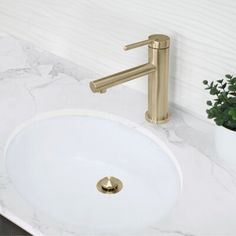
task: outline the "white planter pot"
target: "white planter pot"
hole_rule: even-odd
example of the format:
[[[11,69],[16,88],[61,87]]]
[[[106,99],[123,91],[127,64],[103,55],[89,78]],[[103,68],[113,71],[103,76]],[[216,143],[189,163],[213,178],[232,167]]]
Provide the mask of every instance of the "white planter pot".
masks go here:
[[[232,164],[236,165],[236,131],[233,131],[222,126],[216,126],[215,133],[215,149],[217,157],[218,158],[228,164]]]

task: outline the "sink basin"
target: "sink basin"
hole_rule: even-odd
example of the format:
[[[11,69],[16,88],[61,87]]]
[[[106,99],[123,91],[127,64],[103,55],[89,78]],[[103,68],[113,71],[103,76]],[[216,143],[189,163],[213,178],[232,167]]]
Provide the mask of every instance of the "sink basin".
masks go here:
[[[77,227],[81,232],[110,232],[115,230],[122,231],[136,230],[153,225],[167,216],[176,203],[179,194],[181,190],[181,173],[175,158],[161,140],[146,129],[125,119],[106,113],[78,110],[58,112],[42,115],[24,124],[16,130],[8,142],[5,155],[8,174],[14,187],[24,201],[42,216],[46,216],[53,222],[65,225],[68,229]],[[112,176],[123,184],[119,191],[112,192],[109,184],[105,192],[99,191],[97,184],[102,178]]]

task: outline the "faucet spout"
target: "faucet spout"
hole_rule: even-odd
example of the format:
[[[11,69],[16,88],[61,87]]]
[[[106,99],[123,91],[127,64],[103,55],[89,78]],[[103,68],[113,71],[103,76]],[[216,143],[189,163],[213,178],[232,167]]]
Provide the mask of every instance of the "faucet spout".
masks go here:
[[[91,90],[95,93],[98,92],[102,93],[107,90],[107,89],[112,87],[137,78],[144,76],[156,71],[156,67],[153,65],[149,63],[148,63],[126,70],[122,71],[118,73],[113,74],[109,76],[93,81],[90,82],[90,86]]]

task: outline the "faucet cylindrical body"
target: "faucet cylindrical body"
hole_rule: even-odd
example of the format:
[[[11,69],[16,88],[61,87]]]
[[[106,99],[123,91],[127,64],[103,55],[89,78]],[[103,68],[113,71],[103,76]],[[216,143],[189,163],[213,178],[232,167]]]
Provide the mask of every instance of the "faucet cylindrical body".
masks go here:
[[[149,59],[149,63],[155,66],[156,70],[148,75],[148,109],[146,113],[146,118],[149,122],[156,123],[162,123],[167,122],[169,117],[168,112],[168,94],[169,60],[169,37],[164,35],[158,35],[159,40],[157,45],[155,40],[153,44],[149,45],[148,51]],[[149,37],[157,37],[155,34]]]

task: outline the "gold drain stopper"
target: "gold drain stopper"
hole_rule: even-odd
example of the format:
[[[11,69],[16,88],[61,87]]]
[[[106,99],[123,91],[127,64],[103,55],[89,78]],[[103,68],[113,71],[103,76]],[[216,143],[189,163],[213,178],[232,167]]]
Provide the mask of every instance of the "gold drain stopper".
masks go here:
[[[122,182],[118,179],[112,176],[107,176],[103,178],[97,183],[97,188],[101,193],[108,194],[113,194],[117,193],[121,190],[123,186]]]

